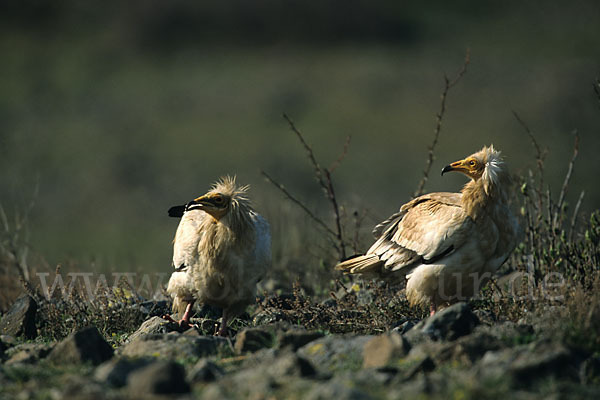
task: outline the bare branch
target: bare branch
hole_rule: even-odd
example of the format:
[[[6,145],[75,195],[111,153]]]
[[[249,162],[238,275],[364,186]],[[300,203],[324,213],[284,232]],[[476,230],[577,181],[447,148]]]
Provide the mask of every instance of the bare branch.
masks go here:
[[[536,162],[538,170],[539,176],[539,185],[536,191],[538,199],[538,208],[541,209],[542,207],[542,194],[544,183],[544,160],[547,154],[547,149],[542,150],[537,141],[533,133],[528,126],[520,116],[514,111],[512,111],[513,115],[529,136],[533,146],[536,152]]]
[[[313,151],[309,144],[305,140],[302,134],[296,127],[292,120],[284,112],[283,116],[289,124],[290,128],[296,135],[303,146],[312,165],[314,169],[315,176],[320,184],[325,190],[327,186],[323,179],[322,169],[316,159]]]
[[[344,144],[343,150],[339,157],[334,161],[328,169],[328,173],[333,173],[345,158],[348,153],[349,147],[351,141],[351,137],[352,136],[348,135]]]
[[[593,87],[597,97],[600,106],[600,78],[596,78],[595,83],[594,81]]]
[[[294,132],[304,148],[309,160],[313,167],[316,179],[321,187],[326,198],[331,204],[335,219],[335,224],[337,232],[333,232],[330,228],[327,228],[328,232],[336,238],[338,243],[336,249],[339,253],[340,259],[345,259],[345,244],[342,227],[340,219],[340,215],[339,206],[336,197],[331,176],[331,173],[336,169],[347,154],[350,142],[350,137],[348,136],[342,153],[329,169],[323,169],[318,162],[311,147],[298,129],[288,115],[284,113],[283,116],[289,124],[291,130]],[[297,199],[294,199],[297,204],[302,204]],[[306,211],[309,209],[303,205],[302,208]],[[273,183],[275,183],[272,179],[268,179]],[[282,185],[276,185],[281,189]],[[287,196],[292,199],[288,192]],[[322,221],[321,225],[326,226]]]
[[[276,181],[269,175],[264,171],[261,170],[261,174],[272,184],[276,187],[289,199],[296,204],[314,221],[330,234],[337,237],[337,233],[327,226],[321,219],[316,216],[299,200],[294,197],[284,186],[284,185]]]
[[[558,227],[558,218],[561,213],[561,211],[564,201],[570,180],[573,170],[575,161],[578,155],[579,141],[579,135],[576,129],[572,132],[575,136],[575,140],[572,157],[569,163],[568,170],[560,193],[556,211],[553,222],[553,227]]]
[[[423,177],[420,182],[418,188],[414,194],[414,198],[423,194],[425,185],[428,179],[434,159],[434,151],[438,141],[442,125],[442,121],[446,110],[446,100],[449,90],[459,82],[466,72],[470,61],[470,50],[467,48],[464,62],[454,79],[450,80],[447,76],[444,76],[445,86],[441,96],[440,110],[436,115],[436,126],[434,132],[434,137],[432,142],[428,149],[428,155]]]
[[[573,214],[571,220],[570,228],[568,236],[568,240],[571,241],[574,232],[577,219],[582,202],[585,195],[585,191],[582,191],[579,197]]]
[[[331,178],[330,170],[324,170],[328,184],[327,189],[329,195],[329,199],[332,205],[333,211],[334,211],[337,234],[336,236],[340,245],[340,259],[345,259],[346,256],[343,236],[342,225],[341,227],[339,208],[335,194]]]

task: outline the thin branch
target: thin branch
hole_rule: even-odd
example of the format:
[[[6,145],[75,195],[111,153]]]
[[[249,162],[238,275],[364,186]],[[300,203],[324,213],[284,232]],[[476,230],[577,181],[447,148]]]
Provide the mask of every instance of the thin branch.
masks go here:
[[[512,113],[518,122],[523,128],[528,135],[536,152],[536,162],[539,174],[539,185],[537,189],[537,195],[539,203],[538,205],[540,210],[542,208],[541,204],[542,200],[542,192],[544,184],[544,160],[547,154],[547,149],[542,150],[537,141],[535,137],[529,127],[519,115],[513,109]]]
[[[284,112],[283,116],[289,124],[290,128],[296,135],[300,141],[304,148],[310,161],[314,169],[315,175],[320,185],[325,189],[327,186],[323,180],[322,175],[322,169],[316,159],[313,151],[309,144],[305,140],[302,134],[296,127],[292,120]]]
[[[467,48],[464,62],[454,79],[450,80],[446,75],[444,76],[445,86],[441,96],[440,110],[436,115],[436,126],[434,132],[434,137],[432,142],[428,149],[428,155],[425,169],[423,172],[423,177],[420,182],[418,188],[414,194],[414,198],[423,194],[425,185],[428,179],[434,159],[434,151],[438,141],[442,125],[442,121],[446,110],[446,100],[449,90],[457,84],[464,75],[470,62],[470,50]]]
[[[316,216],[299,200],[294,197],[283,185],[276,181],[264,171],[261,170],[261,174],[272,184],[276,187],[289,199],[296,204],[314,221],[330,234],[337,237],[337,233],[327,226],[321,219]]]
[[[575,136],[575,141],[573,150],[573,154],[569,164],[567,173],[564,180],[559,197],[556,211],[553,222],[553,227],[557,227],[559,214],[561,214],[561,211],[564,201],[573,170],[575,161],[578,155],[579,141],[579,135],[576,129],[573,132]]]
[[[324,170],[328,184],[327,189],[328,193],[330,202],[331,202],[335,217],[335,222],[336,226],[337,234],[336,236],[340,245],[340,255],[342,260],[346,258],[342,227],[341,225],[339,209],[332,182],[331,175],[329,170]]]
[[[598,100],[600,106],[600,78],[596,78],[596,79],[593,85],[594,90]]]
[[[296,135],[304,148],[309,160],[313,167],[316,179],[332,207],[335,218],[335,222],[337,231],[336,233],[328,229],[337,240],[340,247],[336,246],[341,259],[345,259],[345,245],[342,228],[340,220],[340,215],[339,208],[334,189],[331,174],[340,164],[347,154],[350,141],[350,137],[348,137],[341,155],[332,165],[329,169],[323,169],[317,161],[311,146],[307,143],[302,134],[285,112],[283,116],[289,124],[290,128]],[[307,206],[303,206],[303,209],[307,210]]]
[[[579,197],[573,214],[571,220],[570,228],[568,236],[568,240],[571,241],[574,232],[577,219],[582,202],[585,195],[585,191],[582,191]]]
[[[339,166],[343,160],[344,160],[348,153],[349,147],[351,141],[351,137],[352,136],[348,135],[344,144],[344,146],[342,152],[338,158],[334,161],[328,169],[329,173],[333,173]]]

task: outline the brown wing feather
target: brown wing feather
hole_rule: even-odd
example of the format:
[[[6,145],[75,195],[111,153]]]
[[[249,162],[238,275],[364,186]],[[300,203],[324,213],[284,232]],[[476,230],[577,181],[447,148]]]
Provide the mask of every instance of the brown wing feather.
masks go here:
[[[408,274],[416,265],[430,262],[438,257],[443,256],[460,247],[467,237],[469,230],[472,226],[472,221],[466,214],[460,204],[460,193],[432,193],[412,200],[401,207],[401,211],[382,223],[387,227],[367,252],[367,255],[377,255],[379,260],[383,262],[383,269],[389,271],[401,271]]]

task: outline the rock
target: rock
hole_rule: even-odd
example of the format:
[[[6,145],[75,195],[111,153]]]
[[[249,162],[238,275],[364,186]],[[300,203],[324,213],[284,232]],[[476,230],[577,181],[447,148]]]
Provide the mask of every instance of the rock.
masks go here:
[[[162,334],[177,330],[180,328],[175,324],[164,319],[158,316],[155,316],[143,322],[140,328],[130,335],[128,339],[128,343],[134,341],[145,335],[154,334]]]
[[[404,322],[397,326],[392,329],[392,332],[396,332],[403,335],[404,334],[411,330],[417,323],[417,321],[412,320],[408,320]]]
[[[545,377],[555,377],[577,379],[579,374],[576,358],[570,350],[560,343],[540,341],[529,344],[487,353],[478,364],[478,375],[485,378],[500,379],[508,377],[517,384],[526,386],[538,379]]]
[[[453,342],[447,343],[433,355],[434,359],[438,362],[444,362],[448,361],[457,362],[462,364],[471,365],[480,359],[489,351],[496,351],[502,348],[503,344],[501,340],[485,331],[477,331],[469,335],[464,336]]]
[[[138,358],[134,359],[126,358],[114,358],[97,367],[94,373],[94,377],[97,381],[119,388],[126,385],[128,376],[134,371],[147,366],[154,361],[152,358]]]
[[[8,312],[2,316],[0,323],[0,334],[16,336],[24,336],[29,339],[34,339],[37,335],[35,323],[35,317],[37,309],[37,304],[32,297],[26,294],[23,294],[15,300]]]
[[[201,359],[193,366],[187,375],[188,381],[192,383],[205,382],[212,382],[218,379],[226,373],[221,368],[211,361],[205,359]]]
[[[324,334],[320,332],[313,331],[295,330],[291,330],[286,332],[280,332],[278,336],[278,348],[283,348],[290,347],[294,351],[307,344],[311,342],[324,336]]]
[[[127,390],[136,397],[143,397],[144,394],[164,394],[187,393],[190,391],[190,385],[184,380],[185,372],[182,366],[172,361],[164,361],[156,361],[146,366],[132,372],[127,379]]]
[[[425,356],[416,362],[405,372],[404,376],[404,380],[410,380],[414,378],[417,374],[421,372],[425,373],[430,372],[434,370],[436,366],[434,362],[430,356]]]
[[[442,310],[425,320],[423,325],[421,331],[429,336],[432,340],[454,340],[462,336],[467,335],[472,332],[475,327],[479,324],[479,320],[471,311],[466,303],[461,302]],[[416,326],[413,330],[417,328]]]
[[[291,352],[287,352],[275,359],[273,363],[267,368],[269,374],[275,378],[290,377],[290,376],[303,377],[310,377],[316,375],[316,370],[310,362],[304,358],[297,355],[297,354]]]
[[[363,361],[363,351],[364,345],[374,336],[368,335],[360,336],[338,335],[329,335],[311,342],[298,349],[297,353],[308,360],[320,370],[327,373],[340,369],[360,369]]]
[[[377,336],[369,340],[365,345],[363,351],[363,368],[377,368],[386,366],[392,359],[403,357],[407,355],[410,349],[410,345],[406,339],[396,332],[392,332]]]
[[[98,332],[97,328],[92,326],[78,331],[71,334],[66,338],[55,346],[48,356],[48,359],[56,363],[73,363],[90,362],[95,366],[113,357],[113,349]]]
[[[22,343],[24,344],[17,345],[7,350],[6,353],[7,359],[5,364],[10,365],[20,363],[32,364],[47,356],[52,349],[52,345],[41,343]]]
[[[333,381],[314,385],[304,398],[308,400],[329,400],[333,399],[338,400],[363,400],[373,398],[366,393],[355,388],[347,386],[340,382]]]
[[[268,330],[256,327],[258,328],[246,328],[237,334],[234,347],[236,354],[242,354],[248,352],[253,352],[263,348],[272,347],[274,340],[273,334]]]
[[[199,336],[183,335],[176,332],[172,332],[168,334],[147,334],[139,337],[123,346],[119,349],[119,353],[124,356],[133,357],[141,357],[145,356],[158,357],[166,359],[187,359],[197,357],[204,357],[217,354],[221,349],[228,347],[228,342],[225,338],[210,336]]]

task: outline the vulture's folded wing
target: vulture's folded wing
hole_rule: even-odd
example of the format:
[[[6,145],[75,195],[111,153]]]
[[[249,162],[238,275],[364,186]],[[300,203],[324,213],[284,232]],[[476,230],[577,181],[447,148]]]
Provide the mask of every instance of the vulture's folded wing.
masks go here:
[[[434,263],[462,246],[473,227],[473,221],[466,214],[460,204],[460,194],[450,193],[433,193],[415,199],[404,205],[394,220],[389,221],[385,230],[366,254],[376,255],[383,264],[384,269],[390,271],[403,271],[408,274],[412,268],[423,263]]]

